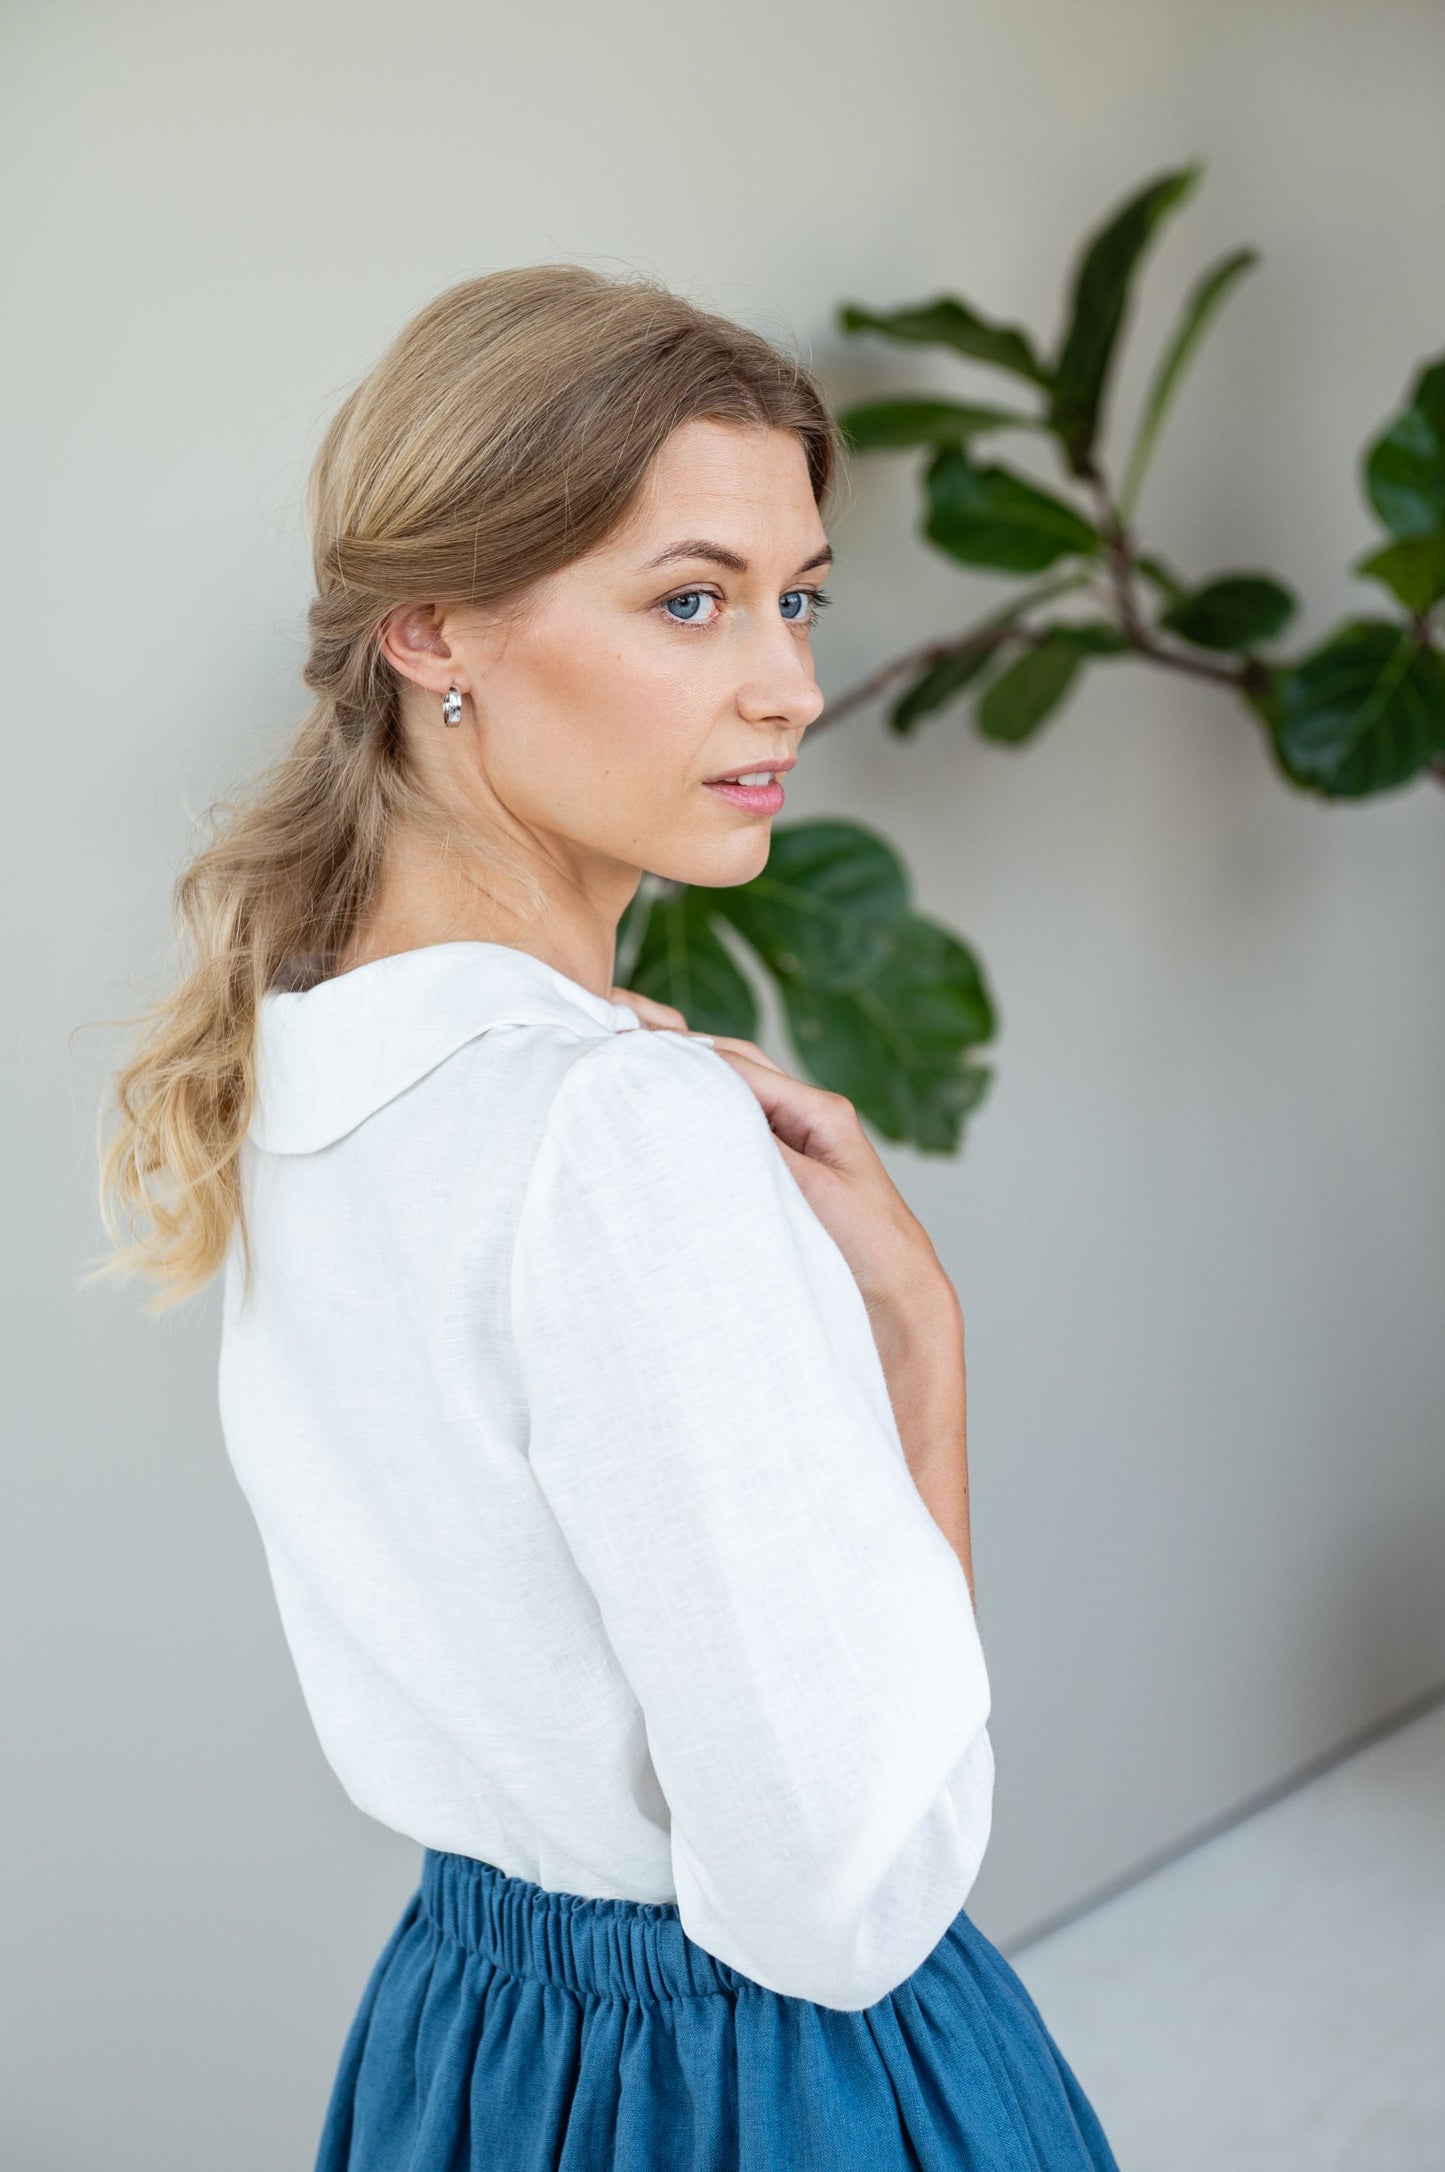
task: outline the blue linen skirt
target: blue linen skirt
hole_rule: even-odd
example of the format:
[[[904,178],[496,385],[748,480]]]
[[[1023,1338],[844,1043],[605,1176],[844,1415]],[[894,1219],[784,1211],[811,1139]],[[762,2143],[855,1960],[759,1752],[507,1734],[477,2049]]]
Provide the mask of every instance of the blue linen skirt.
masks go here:
[[[1119,2172],[1099,2121],[1018,1975],[962,1910],[913,1976],[867,2008],[845,2012],[768,1990],[712,1956],[683,1932],[677,1906],[555,1893],[477,1859],[427,1849],[419,1885],[377,1960],[346,2039],[325,2120],[315,2172]]]

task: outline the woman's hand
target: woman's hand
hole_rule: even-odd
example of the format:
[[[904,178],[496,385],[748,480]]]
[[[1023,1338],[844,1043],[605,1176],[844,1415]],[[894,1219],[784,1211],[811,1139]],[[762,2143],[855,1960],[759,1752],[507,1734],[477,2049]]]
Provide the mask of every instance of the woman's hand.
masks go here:
[[[798,1079],[779,1066],[749,1039],[724,1035],[703,1036],[740,1075],[759,1100],[783,1156],[813,1210],[842,1252],[872,1313],[880,1314],[943,1288],[957,1298],[924,1227],[897,1191],[848,1097]],[[674,1007],[614,986],[610,999],[632,1006],[647,1027],[690,1033],[684,1013]]]
[[[718,1035],[712,1044],[748,1084],[761,1104],[782,1155],[813,1210],[841,1250],[872,1313],[912,1305],[941,1286],[957,1299],[927,1232],[897,1190],[847,1096],[798,1079],[778,1065],[750,1040]]]
[[[614,985],[609,992],[609,998],[612,1002],[626,1005],[635,1011],[645,1026],[686,1032],[690,1030],[684,1015],[679,1009],[644,995]]]

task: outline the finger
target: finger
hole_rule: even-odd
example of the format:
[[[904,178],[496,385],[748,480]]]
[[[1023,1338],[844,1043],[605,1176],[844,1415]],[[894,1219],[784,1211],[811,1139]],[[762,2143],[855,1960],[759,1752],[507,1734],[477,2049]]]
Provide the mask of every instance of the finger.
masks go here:
[[[720,1051],[739,1054],[772,1070],[786,1073],[784,1067],[778,1064],[753,1042],[744,1038],[719,1034],[693,1036],[710,1040]]]
[[[757,1060],[742,1052],[719,1045],[718,1053],[738,1070],[759,1101],[774,1133],[797,1153],[837,1165],[846,1160],[855,1148],[856,1115],[846,1098],[801,1081],[765,1059]]]
[[[636,1012],[646,1026],[688,1031],[686,1017],[680,1009],[637,992],[613,986],[609,996],[613,1002],[625,1004]]]

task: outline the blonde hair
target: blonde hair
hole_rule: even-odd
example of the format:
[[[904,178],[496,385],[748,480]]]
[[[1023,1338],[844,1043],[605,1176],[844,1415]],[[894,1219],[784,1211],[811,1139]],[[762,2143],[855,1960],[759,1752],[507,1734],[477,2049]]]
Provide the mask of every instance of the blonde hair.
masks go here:
[[[644,279],[617,280],[581,266],[546,264],[472,277],[441,293],[406,325],[332,419],[306,481],[306,511],[316,578],[303,680],[316,697],[283,754],[240,799],[208,810],[209,837],[173,885],[176,936],[191,955],[176,987],[150,1009],[118,1022],[141,1029],[131,1057],[113,1077],[97,1130],[102,1216],[112,1247],[87,1279],[138,1273],[160,1286],[146,1307],[155,1313],[199,1290],[220,1269],[236,1230],[251,1273],[238,1163],[253,1104],[256,1023],[263,993],[327,977],[374,894],[389,837],[402,825],[443,852],[458,848],[497,861],[496,841],[470,834],[463,811],[439,804],[424,787],[400,724],[400,681],[378,645],[383,622],[404,603],[503,605],[600,542],[626,517],[665,438],[691,418],[780,427],[801,440],[816,502],[823,504],[840,458],[837,435],[821,393],[799,361],[758,335]]]

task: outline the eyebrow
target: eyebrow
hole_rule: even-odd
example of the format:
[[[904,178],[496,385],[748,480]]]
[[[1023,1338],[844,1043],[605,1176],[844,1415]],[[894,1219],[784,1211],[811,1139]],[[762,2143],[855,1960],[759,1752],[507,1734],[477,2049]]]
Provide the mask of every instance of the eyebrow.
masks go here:
[[[738,573],[746,573],[749,569],[748,561],[737,553],[707,539],[691,539],[670,547],[647,564],[646,571],[678,559],[704,559]],[[832,563],[834,555],[831,546],[826,545],[797,570],[801,573]]]

